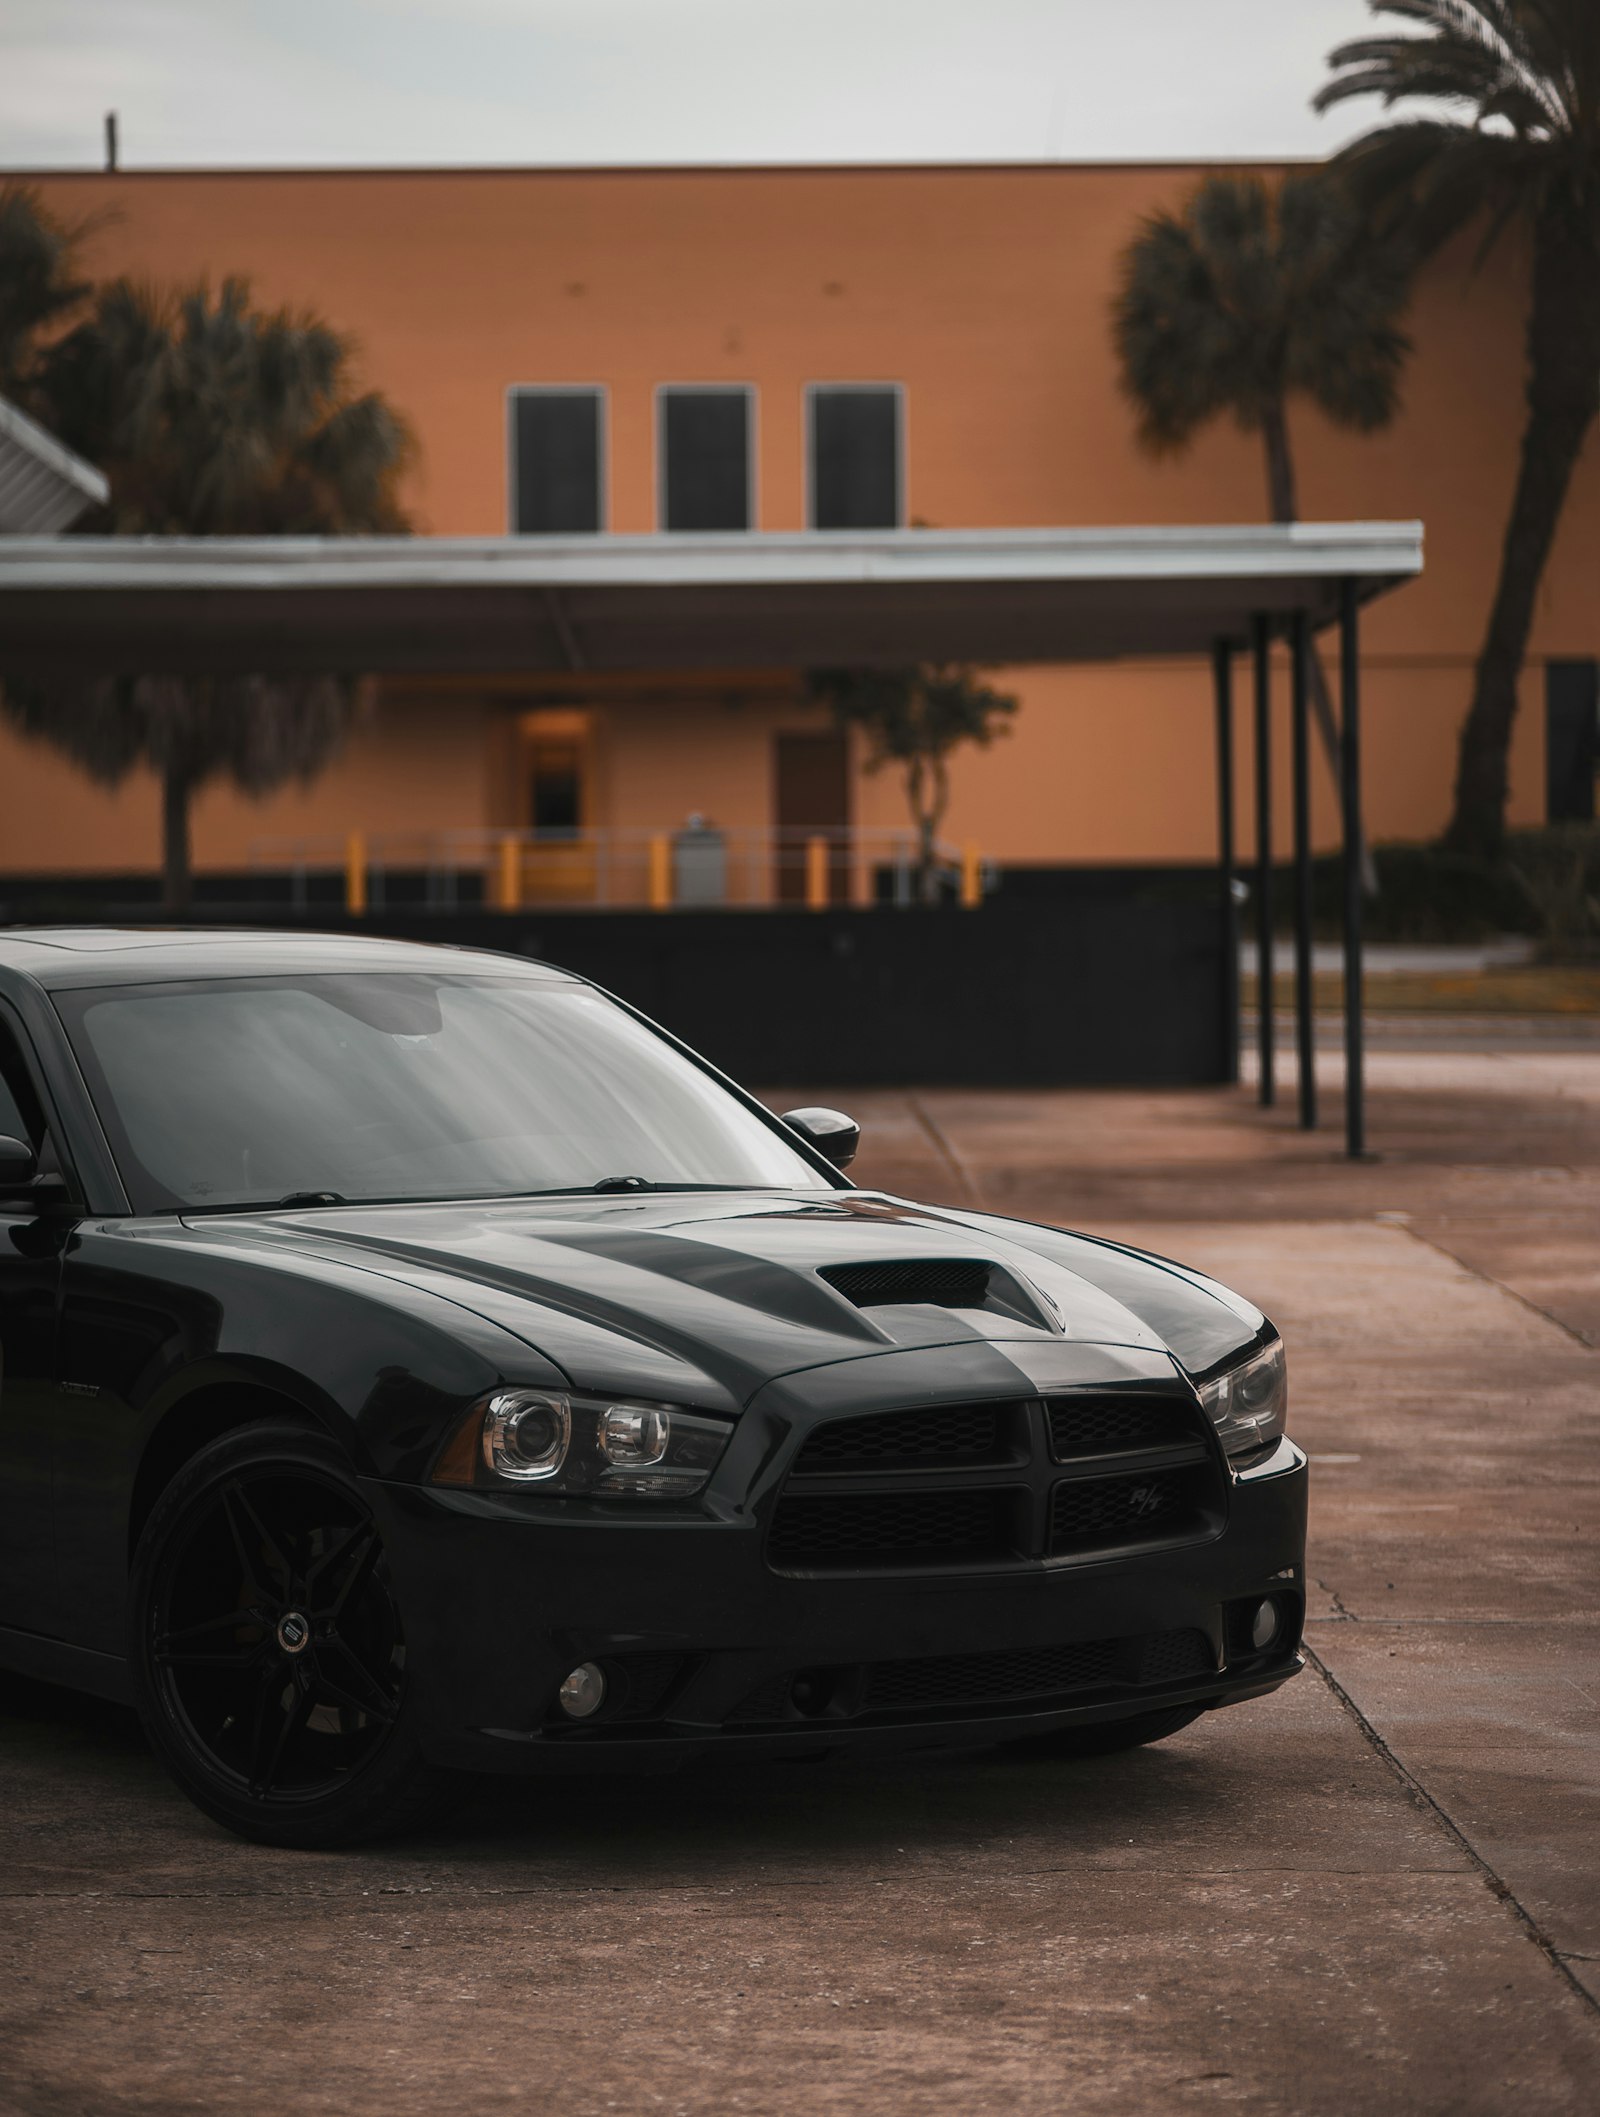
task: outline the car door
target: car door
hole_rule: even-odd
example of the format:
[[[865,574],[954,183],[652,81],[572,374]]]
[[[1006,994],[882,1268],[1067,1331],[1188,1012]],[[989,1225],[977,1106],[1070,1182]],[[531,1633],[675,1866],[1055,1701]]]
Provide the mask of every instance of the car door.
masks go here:
[[[29,1198],[0,1198],[0,1628],[60,1635],[60,1601],[53,1538],[53,1453],[58,1394],[58,1350],[63,1259],[73,1224],[70,1213],[43,1210]],[[20,1025],[0,1006],[0,1133],[25,1139],[33,1146],[46,1173],[57,1166],[37,1087],[37,1066]]]

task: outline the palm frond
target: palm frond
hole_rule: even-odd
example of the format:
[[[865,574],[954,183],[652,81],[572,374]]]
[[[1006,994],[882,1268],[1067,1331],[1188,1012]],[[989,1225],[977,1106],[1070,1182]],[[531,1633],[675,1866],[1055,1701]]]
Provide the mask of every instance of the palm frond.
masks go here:
[[[1372,13],[1406,23],[1413,34],[1369,36],[1344,43],[1330,55],[1331,76],[1312,100],[1321,109],[1372,96],[1386,108],[1416,106],[1353,142],[1338,158],[1370,209],[1407,223],[1423,245],[1437,243],[1478,212],[1487,215],[1492,236],[1516,217],[1535,219],[1556,199],[1590,221],[1600,248],[1600,9],[1593,0],[1368,0]]]

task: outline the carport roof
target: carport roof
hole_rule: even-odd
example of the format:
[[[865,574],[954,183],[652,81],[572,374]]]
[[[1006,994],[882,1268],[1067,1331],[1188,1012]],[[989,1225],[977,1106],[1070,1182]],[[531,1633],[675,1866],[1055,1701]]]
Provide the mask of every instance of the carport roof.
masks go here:
[[[0,543],[0,649],[7,670],[90,668],[155,671],[340,669],[373,673],[708,668],[947,660],[994,664],[1205,654],[1218,639],[1244,640],[1253,616],[1305,611],[1316,628],[1334,620],[1345,581],[1366,601],[1422,571],[1420,522],[1229,526],[461,538],[7,539]]]

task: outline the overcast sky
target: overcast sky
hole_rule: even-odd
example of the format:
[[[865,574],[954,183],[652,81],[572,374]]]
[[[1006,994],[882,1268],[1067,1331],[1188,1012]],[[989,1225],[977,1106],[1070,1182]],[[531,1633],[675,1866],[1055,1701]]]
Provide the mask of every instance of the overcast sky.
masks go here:
[[[1318,121],[1307,108],[1330,48],[1368,22],[1365,0],[0,0],[0,167],[98,166],[105,110],[120,112],[124,166],[1236,157],[1326,153],[1361,122],[1361,110]]]

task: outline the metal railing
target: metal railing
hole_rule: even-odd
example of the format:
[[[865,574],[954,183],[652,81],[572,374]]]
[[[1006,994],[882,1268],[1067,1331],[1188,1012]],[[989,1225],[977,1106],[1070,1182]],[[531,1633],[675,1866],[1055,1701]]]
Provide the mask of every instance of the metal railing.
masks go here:
[[[260,876],[281,876],[294,909],[339,899],[352,915],[413,905],[434,911],[578,907],[603,909],[804,908],[882,904],[909,907],[922,899],[917,838],[908,830],[835,827],[826,829],[722,828],[695,821],[678,829],[499,830],[470,828],[425,832],[351,832],[342,837],[262,838],[249,846],[250,868]],[[937,893],[974,907],[993,884],[993,870],[975,845],[940,845],[935,846]]]

